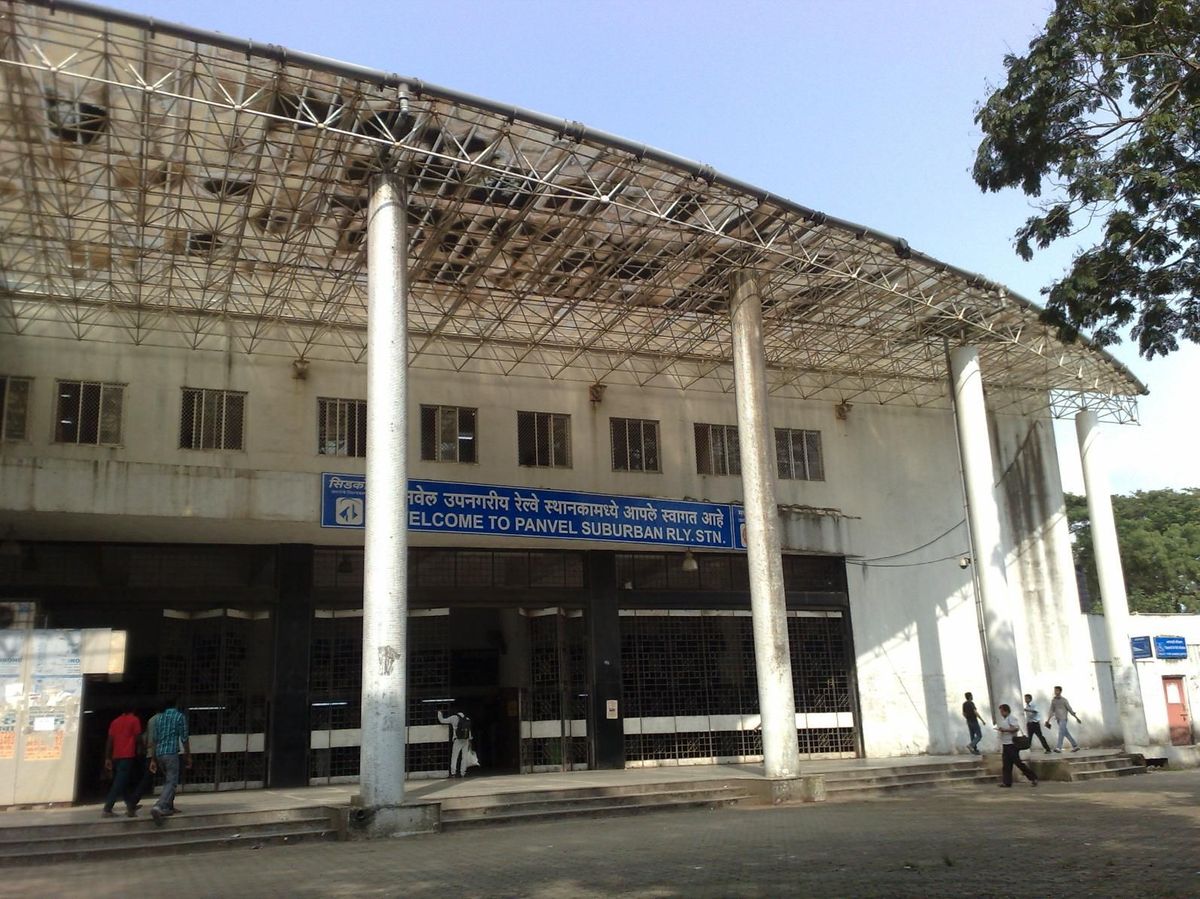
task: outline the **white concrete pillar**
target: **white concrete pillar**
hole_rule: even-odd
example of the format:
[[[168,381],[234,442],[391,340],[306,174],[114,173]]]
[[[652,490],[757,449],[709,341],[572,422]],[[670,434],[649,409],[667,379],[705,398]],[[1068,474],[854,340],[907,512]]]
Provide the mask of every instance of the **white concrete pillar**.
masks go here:
[[[1107,465],[1095,411],[1084,410],[1077,413],[1075,421],[1104,617],[1114,685],[1126,750],[1148,746],[1149,738],[1138,673],[1133,662],[1129,640],[1129,615],[1127,597],[1111,499]]]
[[[979,359],[975,347],[959,347],[951,350],[950,357],[956,424],[958,431],[973,555],[986,635],[986,661],[991,691],[989,717],[995,720],[997,706],[1004,702],[1016,711],[1023,707],[1023,691],[1021,687],[1011,600],[1009,596],[998,504],[994,492],[994,469]]]
[[[730,306],[737,409],[755,657],[766,777],[787,779],[799,775],[799,757],[776,496],[774,435],[767,411],[766,365],[763,345],[761,299],[757,279],[749,272],[738,272],[732,277]]]
[[[372,180],[367,229],[368,323],[366,506],[361,724],[360,803],[375,820],[375,812],[399,806],[404,796],[406,729],[407,534],[406,529],[407,484],[406,443],[407,240],[404,183],[396,176],[379,175]],[[381,823],[389,816],[377,815]]]

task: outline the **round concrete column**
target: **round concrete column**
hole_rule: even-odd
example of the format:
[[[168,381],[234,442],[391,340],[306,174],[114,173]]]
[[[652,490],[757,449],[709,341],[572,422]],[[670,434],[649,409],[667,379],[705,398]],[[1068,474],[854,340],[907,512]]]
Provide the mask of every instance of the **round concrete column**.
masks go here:
[[[774,436],[767,409],[766,365],[763,346],[761,299],[757,281],[751,274],[742,272],[732,277],[730,306],[738,424],[756,668],[761,719],[765,775],[776,779],[799,775],[799,757],[776,497]]]
[[[994,492],[994,469],[978,353],[974,347],[957,347],[950,354],[956,424],[958,431],[972,547],[986,634],[986,661],[992,691],[990,717],[995,719],[997,705],[1004,703],[1019,710],[1023,705],[1014,627],[1008,588],[998,506]]]
[[[407,536],[406,531],[407,482],[406,459],[406,300],[407,296],[405,191],[402,180],[395,176],[378,176],[372,181],[367,230],[368,320],[366,511],[362,680],[360,802],[380,833],[387,833],[388,810],[400,806],[404,796],[406,733]]]
[[[1094,550],[1114,685],[1124,741],[1127,749],[1147,747],[1149,739],[1138,673],[1133,662],[1129,640],[1129,616],[1127,596],[1111,500],[1107,462],[1095,412],[1088,410],[1078,412],[1075,420]]]

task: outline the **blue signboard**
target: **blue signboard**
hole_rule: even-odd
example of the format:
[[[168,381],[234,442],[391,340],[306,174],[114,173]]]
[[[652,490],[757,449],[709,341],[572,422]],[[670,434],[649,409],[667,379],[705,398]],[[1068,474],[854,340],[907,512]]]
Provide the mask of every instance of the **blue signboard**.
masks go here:
[[[1160,659],[1187,659],[1187,646],[1184,636],[1154,636],[1154,648],[1155,656]]]
[[[327,528],[362,529],[365,525],[365,476],[330,473],[322,473],[321,511],[321,526]]]
[[[1149,659],[1152,657],[1151,640],[1149,636],[1138,636],[1130,638],[1133,660],[1138,660]]]
[[[724,504],[669,500],[556,490],[410,479],[408,501],[408,526],[411,531],[584,540],[722,549],[745,549],[744,516],[740,507]],[[365,476],[322,473],[321,526],[337,528],[362,528],[365,524]]]

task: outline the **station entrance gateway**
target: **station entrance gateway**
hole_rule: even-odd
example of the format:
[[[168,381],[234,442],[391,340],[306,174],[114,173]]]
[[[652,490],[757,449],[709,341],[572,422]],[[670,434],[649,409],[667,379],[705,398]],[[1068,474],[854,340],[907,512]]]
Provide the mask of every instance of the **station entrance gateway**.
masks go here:
[[[450,731],[437,721],[437,712],[463,711],[471,718],[474,741],[482,765],[474,775],[564,771],[617,765],[627,767],[755,761],[763,756],[745,557],[736,553],[703,553],[692,571],[678,552],[522,551],[416,548],[411,551],[409,587],[414,606],[408,620],[407,775],[437,778],[449,768]],[[848,605],[842,558],[788,556],[784,565],[788,594],[788,625],[800,752],[805,759],[855,757],[861,750]],[[309,781],[315,784],[354,781],[359,773],[362,612],[356,608],[314,610],[309,682],[311,715]],[[355,551],[318,550],[317,571],[355,571],[362,557]],[[598,745],[598,717],[614,719],[620,731],[615,753],[605,757]],[[620,677],[611,697],[594,683],[598,660]],[[614,589],[598,590],[587,581],[598,570],[610,569]],[[607,643],[592,618],[613,618],[612,638]]]

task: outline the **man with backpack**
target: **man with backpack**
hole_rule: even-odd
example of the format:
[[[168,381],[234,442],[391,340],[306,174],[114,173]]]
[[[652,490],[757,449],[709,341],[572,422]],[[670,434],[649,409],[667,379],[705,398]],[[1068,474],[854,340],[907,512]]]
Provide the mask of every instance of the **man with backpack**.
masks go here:
[[[470,753],[470,743],[472,735],[470,718],[464,713],[460,711],[444,717],[442,712],[438,711],[437,715],[439,723],[450,725],[453,741],[449,773],[450,777],[465,777]]]

